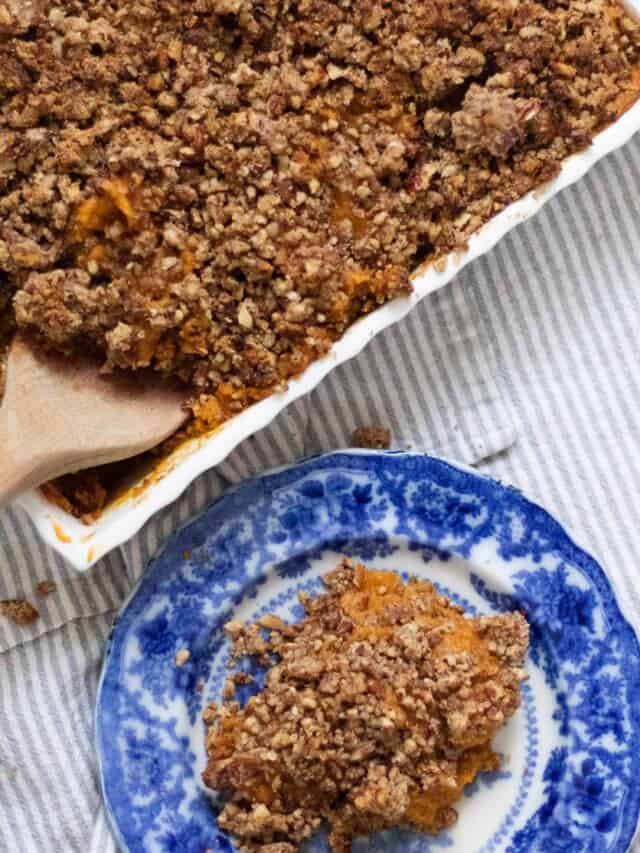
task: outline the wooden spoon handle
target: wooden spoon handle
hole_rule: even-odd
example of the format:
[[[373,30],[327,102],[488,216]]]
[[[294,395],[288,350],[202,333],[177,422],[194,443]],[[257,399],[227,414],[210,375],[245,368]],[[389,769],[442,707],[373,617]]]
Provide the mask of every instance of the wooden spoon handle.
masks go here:
[[[10,412],[6,406],[1,406],[0,411],[0,510],[14,499],[14,498],[28,490],[40,485],[49,479],[49,472],[43,464],[30,457],[29,451],[22,446],[16,433],[16,424],[12,425]]]
[[[30,489],[42,484],[47,478],[42,479],[39,475],[34,477],[31,472],[25,470],[17,467],[5,466],[3,460],[3,470],[0,471],[0,510],[4,509],[13,500]]]
[[[14,340],[9,353],[5,394],[0,409],[0,507],[21,493],[61,475],[135,456],[163,441],[183,424],[187,416],[184,404],[189,391],[170,386],[159,376],[142,373],[136,376],[101,376],[94,362],[45,353],[18,335]]]

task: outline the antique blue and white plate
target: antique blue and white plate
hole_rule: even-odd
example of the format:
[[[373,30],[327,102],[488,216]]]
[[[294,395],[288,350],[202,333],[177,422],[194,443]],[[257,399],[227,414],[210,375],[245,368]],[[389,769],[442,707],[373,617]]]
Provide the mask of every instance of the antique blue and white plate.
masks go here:
[[[105,801],[120,847],[129,853],[220,853],[234,849],[216,823],[215,798],[200,782],[205,763],[201,712],[209,701],[221,698],[227,647],[221,626],[230,619],[251,620],[270,611],[290,620],[298,617],[297,592],[320,590],[319,578],[343,553],[360,558],[371,566],[429,579],[470,612],[494,613],[509,609],[524,609],[531,625],[531,649],[521,708],[497,738],[496,745],[506,758],[500,771],[479,777],[459,805],[459,820],[452,830],[436,838],[403,831],[385,833],[355,842],[355,851],[421,853],[447,848],[453,853],[532,853],[601,853],[628,850],[640,812],[640,646],[602,570],[547,513],[513,489],[441,460],[409,453],[336,452],[242,483],[172,537],[154,561],[121,613],[108,645],[97,706],[97,739]],[[186,665],[177,669],[173,656],[184,647],[192,654]],[[325,840],[319,836],[305,846],[310,853],[327,850]]]

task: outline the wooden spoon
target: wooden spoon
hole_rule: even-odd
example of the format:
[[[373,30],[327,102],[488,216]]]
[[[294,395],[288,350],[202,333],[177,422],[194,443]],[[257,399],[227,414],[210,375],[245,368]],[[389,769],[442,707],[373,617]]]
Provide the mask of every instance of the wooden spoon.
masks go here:
[[[43,352],[19,335],[13,341],[9,354],[5,394],[0,409],[0,508],[20,494],[60,475],[131,457],[155,446],[178,429],[187,417],[185,403],[188,393],[153,375],[106,376],[99,373],[96,365]]]

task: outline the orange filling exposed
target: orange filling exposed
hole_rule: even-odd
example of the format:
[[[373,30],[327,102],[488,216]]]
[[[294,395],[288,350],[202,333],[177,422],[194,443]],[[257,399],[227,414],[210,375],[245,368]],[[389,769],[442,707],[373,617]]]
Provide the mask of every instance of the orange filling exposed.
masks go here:
[[[78,239],[82,239],[91,233],[102,231],[122,215],[129,228],[135,224],[136,216],[131,195],[131,189],[125,178],[113,178],[102,185],[101,192],[88,198],[81,204],[76,212],[75,221],[75,235]]]
[[[425,791],[411,794],[407,817],[410,823],[424,832],[431,833],[437,832],[439,827],[438,815],[445,809],[451,806],[460,799],[466,786],[472,783],[479,773],[485,771],[497,770],[500,765],[500,759],[492,750],[489,743],[471,749],[459,760],[457,771],[457,785],[453,788],[446,786],[434,786]]]
[[[367,220],[355,212],[353,200],[349,192],[341,190],[336,190],[333,195],[334,203],[331,215],[331,221],[335,225],[346,220],[350,222],[352,226],[353,234],[356,239],[362,238],[367,232]]]

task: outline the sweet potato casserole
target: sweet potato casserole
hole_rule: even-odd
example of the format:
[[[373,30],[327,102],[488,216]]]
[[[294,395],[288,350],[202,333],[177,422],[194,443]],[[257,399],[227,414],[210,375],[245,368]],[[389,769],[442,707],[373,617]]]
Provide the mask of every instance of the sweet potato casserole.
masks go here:
[[[562,161],[629,106],[639,91],[640,28],[613,0],[79,0],[0,0],[0,335],[8,339],[16,325],[66,354],[92,349],[106,370],[148,368],[179,377],[194,389],[190,405],[200,426],[212,427],[281,386],[332,345],[356,319],[410,288],[411,271],[464,246],[470,235],[505,206],[556,174]]]
[[[353,837],[400,825],[435,834],[457,820],[453,805],[480,771],[498,769],[501,760],[491,747],[491,739],[518,707],[529,628],[521,613],[465,618],[462,609],[437,593],[431,583],[413,580],[405,586],[397,575],[345,560],[323,579],[328,592],[314,599],[303,595],[306,616],[293,626],[269,615],[253,626],[228,623],[236,657],[256,654],[268,668],[264,689],[250,698],[243,710],[233,697],[235,685],[251,679],[244,671],[230,676],[223,707],[213,705],[206,710],[208,764],[203,780],[226,797],[217,825],[231,833],[242,853],[293,853],[326,822],[332,853],[349,853]],[[269,629],[269,641],[263,639],[261,628]]]

